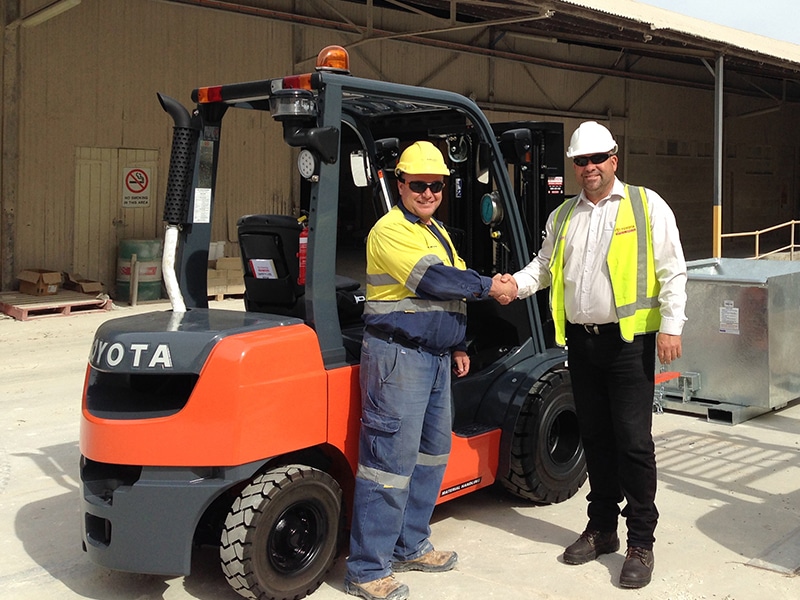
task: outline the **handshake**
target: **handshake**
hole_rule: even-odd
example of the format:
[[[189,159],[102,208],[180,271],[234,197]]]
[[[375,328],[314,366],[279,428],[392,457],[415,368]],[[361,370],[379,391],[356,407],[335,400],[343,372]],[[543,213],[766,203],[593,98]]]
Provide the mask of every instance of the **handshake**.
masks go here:
[[[502,305],[508,304],[517,298],[518,286],[513,276],[507,273],[502,274],[497,273],[493,278],[489,296],[493,298]]]

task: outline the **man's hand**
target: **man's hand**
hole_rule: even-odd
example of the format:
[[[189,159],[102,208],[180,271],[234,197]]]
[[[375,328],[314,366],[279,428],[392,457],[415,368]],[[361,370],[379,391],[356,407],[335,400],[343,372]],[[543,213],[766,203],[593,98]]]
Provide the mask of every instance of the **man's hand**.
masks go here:
[[[657,333],[657,352],[658,358],[661,364],[669,364],[674,360],[681,357],[682,347],[681,336],[677,335],[672,335],[664,333]]]
[[[502,275],[498,273],[493,278],[492,286],[488,295],[503,305],[507,305],[517,297],[517,284],[513,276],[507,273]]]
[[[459,350],[452,352],[453,368],[454,374],[458,377],[463,377],[469,372],[470,364],[470,360],[466,352]]]

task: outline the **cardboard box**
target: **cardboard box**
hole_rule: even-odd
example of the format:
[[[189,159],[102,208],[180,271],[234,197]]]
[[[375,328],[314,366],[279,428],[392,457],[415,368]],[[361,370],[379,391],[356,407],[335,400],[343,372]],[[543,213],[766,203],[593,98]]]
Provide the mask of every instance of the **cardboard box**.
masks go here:
[[[207,296],[222,297],[228,293],[227,290],[228,289],[226,285],[215,286],[209,285],[207,288]]]
[[[226,241],[211,241],[209,247],[209,260],[215,260],[225,256],[226,245]]]
[[[103,284],[100,282],[87,279],[79,274],[69,273],[65,273],[64,276],[63,288],[78,291],[82,293],[94,294],[103,292]]]
[[[221,271],[236,271],[241,274],[243,270],[241,257],[223,257],[218,259],[217,257],[215,266],[216,270]]]
[[[62,282],[62,276],[60,272],[43,269],[29,269],[21,272],[18,276],[20,284],[20,292],[24,294],[36,295],[37,296],[57,294]]]
[[[228,282],[227,278],[226,271],[220,271],[213,269],[209,269],[207,272],[207,286],[209,289],[214,288],[221,287],[219,286],[225,287]],[[216,291],[213,293],[216,294],[220,292]],[[211,292],[208,293],[211,295]]]
[[[210,259],[207,272],[207,292],[209,296],[219,296],[244,294],[245,291],[243,269],[241,257],[221,257],[211,261]]]
[[[243,273],[239,270],[231,270],[221,271],[217,271],[221,273],[226,274],[227,284],[230,285],[244,284],[244,280]]]

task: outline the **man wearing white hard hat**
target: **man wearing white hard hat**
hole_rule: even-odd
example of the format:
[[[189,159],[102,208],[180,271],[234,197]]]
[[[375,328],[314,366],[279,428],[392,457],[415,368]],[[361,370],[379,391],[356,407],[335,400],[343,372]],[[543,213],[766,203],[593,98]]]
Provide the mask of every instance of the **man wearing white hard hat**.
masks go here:
[[[650,582],[654,565],[654,533],[659,515],[655,503],[657,478],[654,445],[651,432],[654,389],[655,355],[663,365],[681,356],[681,334],[685,319],[686,267],[674,214],[661,196],[650,189],[625,184],[616,177],[618,145],[606,126],[587,120],[573,133],[566,155],[573,160],[574,173],[582,190],[579,195],[566,201],[549,216],[541,250],[527,266],[512,276],[518,285],[518,297],[526,297],[548,286],[557,344],[567,346],[569,368],[589,477],[588,524],[577,541],[565,549],[563,560],[569,564],[584,564],[603,554],[616,552],[620,545],[617,529],[620,513],[627,521],[627,550],[619,580],[621,587],[641,588]]]

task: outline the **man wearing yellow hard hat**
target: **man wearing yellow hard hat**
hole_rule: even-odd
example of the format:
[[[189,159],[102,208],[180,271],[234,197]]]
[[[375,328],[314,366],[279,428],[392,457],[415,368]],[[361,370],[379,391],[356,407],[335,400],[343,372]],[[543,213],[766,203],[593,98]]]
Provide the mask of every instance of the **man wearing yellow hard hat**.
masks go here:
[[[405,600],[410,589],[394,578],[393,573],[407,571],[439,572],[451,570],[457,562],[456,552],[435,550],[429,538],[431,517],[449,455],[451,438],[450,368],[460,378],[469,372],[469,358],[465,352],[466,302],[492,297],[505,302],[516,295],[516,286],[477,274],[460,258],[444,226],[433,217],[442,202],[445,178],[451,174],[438,147],[427,141],[418,141],[405,148],[396,167],[399,202],[373,226],[367,240],[367,297],[364,314],[366,327],[362,345],[360,379],[362,400],[362,417],[349,555],[345,580],[346,592],[370,600]]]

